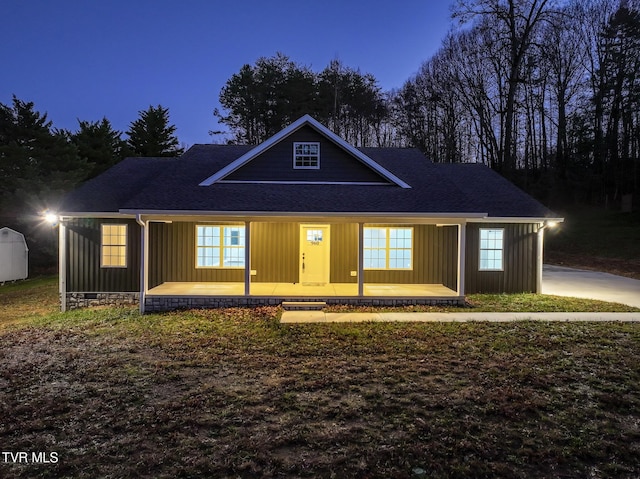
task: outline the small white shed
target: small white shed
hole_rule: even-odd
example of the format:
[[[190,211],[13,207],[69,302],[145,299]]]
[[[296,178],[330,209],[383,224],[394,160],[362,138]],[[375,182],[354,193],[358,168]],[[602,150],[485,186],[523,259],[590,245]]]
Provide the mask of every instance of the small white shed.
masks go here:
[[[26,279],[28,275],[28,249],[24,235],[7,227],[0,228],[0,283],[22,279]]]

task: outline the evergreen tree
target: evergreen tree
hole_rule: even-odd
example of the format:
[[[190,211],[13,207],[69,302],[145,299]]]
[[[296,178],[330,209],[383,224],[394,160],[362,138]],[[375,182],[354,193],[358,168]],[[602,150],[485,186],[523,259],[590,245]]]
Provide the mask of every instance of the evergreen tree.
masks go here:
[[[169,110],[159,105],[156,107],[150,106],[146,111],[139,111],[139,118],[130,124],[129,130],[125,133],[129,136],[127,143],[135,156],[156,157],[168,157],[179,156],[184,151],[178,147],[179,143],[178,139],[175,135],[176,127],[173,125],[169,125]]]
[[[127,155],[128,148],[126,143],[121,137],[121,132],[114,130],[108,119],[104,118],[98,122],[79,121],[79,129],[76,133],[72,135],[72,140],[78,149],[79,156],[94,165],[88,177],[94,177],[120,161]]]
[[[47,115],[34,110],[34,103],[22,101],[14,96],[10,107],[0,103],[0,176],[4,181],[0,201],[5,207],[13,209],[17,208],[21,209],[29,204],[35,208],[35,203],[45,204],[55,202],[59,197],[86,177],[89,167],[85,159],[79,157],[77,150],[70,140],[70,135],[67,131],[52,129],[52,122],[47,120]]]

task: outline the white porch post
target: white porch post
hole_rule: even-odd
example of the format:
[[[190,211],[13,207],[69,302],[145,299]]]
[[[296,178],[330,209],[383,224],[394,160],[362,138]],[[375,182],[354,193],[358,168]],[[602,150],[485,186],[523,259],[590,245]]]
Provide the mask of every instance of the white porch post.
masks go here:
[[[457,291],[459,296],[464,296],[465,292],[465,281],[466,259],[466,222],[458,224],[458,264],[457,287]]]
[[[543,253],[544,233],[545,225],[539,225],[537,233],[537,243],[536,266],[536,293],[541,294],[542,292],[543,261]]]
[[[137,215],[136,220],[141,228],[140,274],[140,290],[139,307],[141,315],[145,313],[145,300],[148,289],[148,241],[149,237],[148,228],[149,223],[142,220],[141,215]]]
[[[364,251],[363,247],[364,239],[364,223],[358,223],[358,269],[357,273],[358,285],[358,296],[360,297],[364,296],[364,269],[363,265],[364,261]]]
[[[251,222],[247,221],[245,223],[245,258],[244,292],[245,296],[250,296],[251,267],[251,233],[250,228]]]
[[[67,251],[66,247],[67,237],[67,231],[66,224],[61,220],[59,223],[59,283],[60,305],[61,311],[64,312],[67,310],[67,300],[66,296],[67,282],[66,272],[67,268]]]

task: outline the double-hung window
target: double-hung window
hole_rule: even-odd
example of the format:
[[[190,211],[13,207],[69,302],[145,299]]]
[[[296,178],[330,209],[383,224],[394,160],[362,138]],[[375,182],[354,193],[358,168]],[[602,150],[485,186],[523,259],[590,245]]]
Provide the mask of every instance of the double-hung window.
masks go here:
[[[504,245],[504,229],[487,229],[481,228],[480,231],[479,270],[484,271],[503,271]]]
[[[123,268],[127,266],[127,224],[101,224],[101,267],[106,268]]]
[[[404,269],[408,270],[412,269],[412,250],[413,228],[383,227],[364,227],[364,238],[363,251],[364,261],[363,265],[364,269],[372,269],[391,270]]]
[[[294,169],[320,169],[320,142],[294,142],[293,161]]]
[[[196,266],[199,268],[243,268],[245,265],[245,227],[237,225],[221,226],[223,225],[198,225],[196,228],[197,253]]]

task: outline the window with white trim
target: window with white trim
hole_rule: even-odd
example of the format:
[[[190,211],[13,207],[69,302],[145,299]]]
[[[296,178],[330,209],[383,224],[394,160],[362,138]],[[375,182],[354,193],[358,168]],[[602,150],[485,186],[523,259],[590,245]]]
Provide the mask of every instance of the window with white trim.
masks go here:
[[[320,142],[294,142],[293,147],[293,165],[294,169],[320,169]]]
[[[479,271],[503,271],[504,243],[504,229],[488,229],[480,228],[479,263]]]
[[[200,268],[245,268],[245,227],[240,225],[231,225],[227,226],[217,225],[196,225],[196,266]]]
[[[101,267],[106,268],[122,268],[127,267],[127,224],[101,224]]]
[[[413,228],[381,227],[365,227],[363,232],[364,234],[363,255],[364,259],[363,264],[363,269],[379,269],[383,270],[412,269],[412,248]]]

